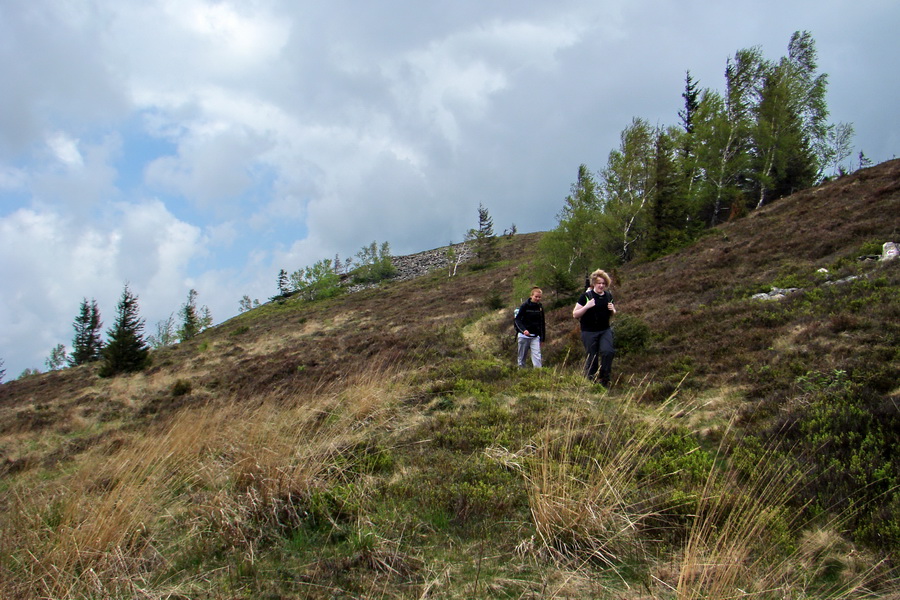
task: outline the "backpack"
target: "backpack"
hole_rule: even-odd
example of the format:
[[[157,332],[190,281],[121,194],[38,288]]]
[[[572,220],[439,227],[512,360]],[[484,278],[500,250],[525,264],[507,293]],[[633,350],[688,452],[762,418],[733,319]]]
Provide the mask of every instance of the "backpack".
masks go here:
[[[516,319],[520,309],[520,307],[518,307],[513,310],[513,327],[516,333],[522,333],[519,329]]]

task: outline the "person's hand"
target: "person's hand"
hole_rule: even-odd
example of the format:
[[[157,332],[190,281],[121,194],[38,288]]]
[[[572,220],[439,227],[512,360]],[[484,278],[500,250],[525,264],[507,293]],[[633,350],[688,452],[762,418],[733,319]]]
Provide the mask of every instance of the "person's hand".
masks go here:
[[[614,313],[616,312],[615,306],[613,302],[609,302],[608,305],[608,310]]]
[[[592,297],[589,300],[585,305],[585,308],[591,308],[595,306],[596,304],[596,299]]]
[[[522,332],[524,336],[530,337],[530,334],[528,330],[525,330]]]

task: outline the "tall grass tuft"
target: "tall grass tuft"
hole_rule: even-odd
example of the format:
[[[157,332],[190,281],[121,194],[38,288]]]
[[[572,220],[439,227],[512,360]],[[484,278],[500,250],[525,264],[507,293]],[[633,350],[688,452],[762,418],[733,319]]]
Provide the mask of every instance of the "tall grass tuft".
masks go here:
[[[642,480],[642,470],[661,438],[674,395],[650,416],[637,417],[631,401],[642,393],[636,388],[628,397],[611,402],[604,396],[588,400],[580,407],[559,407],[555,414],[565,416],[561,421],[556,418],[548,422],[526,468],[531,513],[536,530],[545,551],[556,558],[598,561],[603,565],[612,567],[630,561],[634,556],[645,554],[642,532],[647,521],[659,515],[660,498],[654,498],[654,485]]]
[[[116,443],[96,447],[68,468],[68,473],[51,481],[24,480],[11,487],[4,503],[5,515],[0,520],[2,581],[0,593],[4,598],[50,597],[55,599],[133,597],[177,597],[216,589],[216,578],[252,574],[261,546],[292,530],[313,512],[317,495],[347,481],[358,460],[352,450],[387,417],[388,391],[398,384],[397,370],[378,364],[348,376],[342,385],[336,384],[313,395],[301,395],[286,405],[280,393],[277,402],[259,398],[181,409],[164,424],[143,433],[119,434]],[[327,506],[316,514],[331,519]],[[212,575],[197,576],[207,568]]]

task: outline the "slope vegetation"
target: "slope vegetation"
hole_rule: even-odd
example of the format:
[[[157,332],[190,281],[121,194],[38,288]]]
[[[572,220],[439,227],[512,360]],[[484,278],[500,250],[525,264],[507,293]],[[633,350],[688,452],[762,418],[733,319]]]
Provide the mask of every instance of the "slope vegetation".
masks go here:
[[[900,539],[898,476],[900,341],[900,261],[861,262],[888,240],[900,241],[900,161],[893,161],[799,194],[714,230],[690,248],[653,262],[629,265],[614,272],[619,349],[612,391],[590,386],[579,375],[582,352],[568,297],[549,307],[546,370],[516,369],[510,315],[530,286],[528,270],[540,233],[501,239],[498,261],[486,269],[463,266],[454,278],[441,271],[310,304],[290,298],[251,310],[178,346],[153,353],[153,367],[141,374],[104,380],[88,365],[0,385],[0,594],[5,598],[728,598],[886,597],[900,590],[895,567]],[[772,287],[796,289],[780,301],[751,298]]]

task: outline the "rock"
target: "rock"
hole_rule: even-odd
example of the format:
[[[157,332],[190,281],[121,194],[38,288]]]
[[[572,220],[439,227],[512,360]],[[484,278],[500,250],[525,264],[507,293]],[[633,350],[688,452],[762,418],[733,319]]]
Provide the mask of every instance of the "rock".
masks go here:
[[[900,248],[897,243],[893,242],[887,242],[883,244],[883,249],[882,256],[879,258],[882,260],[892,260],[898,258],[900,255]]]
[[[761,293],[753,295],[751,299],[762,300],[779,300],[783,299],[788,295],[800,291],[799,288],[781,288],[773,287],[769,293]]]

